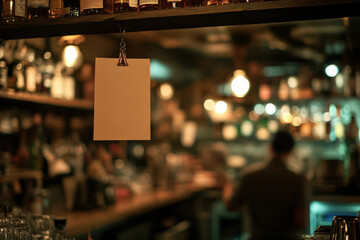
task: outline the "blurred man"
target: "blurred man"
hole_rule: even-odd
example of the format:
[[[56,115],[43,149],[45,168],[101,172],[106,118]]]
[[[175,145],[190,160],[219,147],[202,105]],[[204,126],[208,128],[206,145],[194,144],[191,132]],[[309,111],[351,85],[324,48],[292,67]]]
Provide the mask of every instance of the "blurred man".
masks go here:
[[[306,178],[289,171],[286,167],[286,162],[293,149],[295,143],[291,135],[287,132],[283,131],[279,131],[275,136],[269,147],[271,157],[271,161],[260,168],[245,173],[240,184],[239,188],[233,191],[232,183],[228,181],[224,188],[223,198],[229,210],[236,210],[243,206],[247,210],[250,218],[251,226],[251,239],[255,240],[260,239],[298,239],[302,230],[304,230],[306,225],[306,201],[307,197],[306,190]]]

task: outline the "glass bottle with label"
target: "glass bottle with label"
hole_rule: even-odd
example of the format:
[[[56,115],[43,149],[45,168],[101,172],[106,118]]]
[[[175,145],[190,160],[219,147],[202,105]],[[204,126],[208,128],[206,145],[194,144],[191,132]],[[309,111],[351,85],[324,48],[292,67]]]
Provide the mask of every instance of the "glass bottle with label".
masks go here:
[[[118,13],[125,12],[129,11],[129,0],[115,0],[114,3],[114,13]]]
[[[50,0],[50,17],[52,18],[63,17],[64,15],[64,1],[62,0]]]
[[[103,14],[106,13],[112,13],[114,4],[113,0],[80,0],[80,14],[83,15]]]
[[[114,3],[114,13],[129,12],[133,12],[138,11],[138,0],[115,0]]]
[[[160,7],[159,0],[139,0],[139,9],[140,11],[149,10],[156,10],[160,9]]]
[[[41,18],[48,18],[49,16],[49,0],[27,0],[27,13],[28,19]]]
[[[138,0],[129,0],[129,11],[131,12],[135,12],[139,11],[139,4]]]
[[[2,8],[3,6],[3,19],[8,22],[13,21],[20,20],[24,20],[26,16],[26,5],[25,0],[4,0],[3,3]]]
[[[165,9],[167,9],[182,8],[186,7],[186,1],[184,0],[163,0],[162,3],[163,3],[162,8]]]
[[[80,0],[64,0],[64,12],[65,16],[75,17],[80,15]]]

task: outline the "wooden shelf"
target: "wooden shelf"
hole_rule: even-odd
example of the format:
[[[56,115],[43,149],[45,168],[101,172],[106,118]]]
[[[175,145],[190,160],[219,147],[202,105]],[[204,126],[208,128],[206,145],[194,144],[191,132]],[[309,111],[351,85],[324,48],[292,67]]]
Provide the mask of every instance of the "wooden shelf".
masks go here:
[[[0,102],[4,100],[10,100],[26,102],[47,105],[68,108],[83,110],[87,110],[92,111],[93,109],[93,102],[86,100],[80,99],[70,100],[58,99],[50,97],[51,96],[37,94],[21,93],[14,93],[0,92]]]
[[[219,6],[190,7],[181,9],[174,9],[124,13],[86,16],[66,18],[35,20],[27,20],[22,22],[4,23],[0,23],[0,35],[2,39],[12,39],[27,38],[46,37],[79,34],[94,34],[115,33],[119,32],[119,24],[128,32],[160,30],[169,29],[190,28],[214,26],[237,25],[263,23],[270,23],[291,21],[323,19],[345,17],[359,16],[360,0],[319,0],[315,1],[303,0],[279,0],[275,1],[231,4],[227,5]]]

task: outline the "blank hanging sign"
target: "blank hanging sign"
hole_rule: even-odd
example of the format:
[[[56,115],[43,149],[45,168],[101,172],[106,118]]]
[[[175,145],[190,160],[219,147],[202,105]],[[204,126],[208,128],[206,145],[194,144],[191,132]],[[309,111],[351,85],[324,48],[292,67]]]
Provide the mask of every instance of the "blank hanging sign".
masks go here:
[[[118,58],[96,58],[95,63],[95,77],[94,112],[94,131],[93,140],[150,140],[151,136],[150,127],[150,59],[128,59],[129,66],[117,66]]]

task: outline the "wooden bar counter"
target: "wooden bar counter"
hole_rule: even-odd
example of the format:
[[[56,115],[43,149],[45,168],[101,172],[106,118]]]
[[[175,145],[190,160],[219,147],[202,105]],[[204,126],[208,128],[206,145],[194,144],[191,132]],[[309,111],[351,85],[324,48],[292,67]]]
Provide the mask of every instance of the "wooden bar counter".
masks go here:
[[[216,186],[213,184],[200,185],[196,184],[190,184],[183,188],[178,188],[173,190],[163,191],[156,191],[149,193],[134,196],[126,200],[119,201],[114,204],[103,209],[79,212],[69,212],[62,215],[67,218],[66,232],[68,236],[75,236],[84,235],[91,231],[95,231],[106,227],[110,225],[113,225],[129,218],[141,215],[161,208],[185,201],[193,197],[197,193],[211,189]]]

